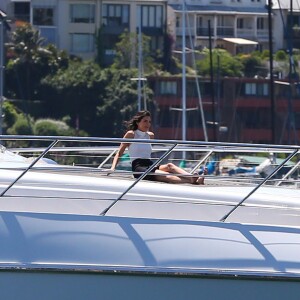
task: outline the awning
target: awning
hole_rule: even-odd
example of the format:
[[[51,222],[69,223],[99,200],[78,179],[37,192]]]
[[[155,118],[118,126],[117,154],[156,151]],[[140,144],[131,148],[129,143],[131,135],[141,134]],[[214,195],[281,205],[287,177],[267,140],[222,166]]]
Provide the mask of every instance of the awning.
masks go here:
[[[2,18],[6,18],[6,16],[7,16],[5,12],[0,9],[0,15]]]
[[[259,43],[257,42],[241,38],[223,38],[222,40],[232,43],[239,45],[256,45]]]

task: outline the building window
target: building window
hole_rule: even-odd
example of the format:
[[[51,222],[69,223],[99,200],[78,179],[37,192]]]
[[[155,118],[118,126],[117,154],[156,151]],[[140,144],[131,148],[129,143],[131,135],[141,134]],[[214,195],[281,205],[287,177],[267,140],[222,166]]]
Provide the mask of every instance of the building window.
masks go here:
[[[268,96],[268,84],[257,84],[257,96]]]
[[[300,113],[295,112],[294,114],[295,126],[296,129],[300,129]]]
[[[244,19],[237,19],[237,28],[242,29],[244,28]]]
[[[256,96],[268,96],[268,84],[266,83],[246,83],[245,86],[245,95],[251,96],[249,95]]]
[[[179,16],[176,16],[176,28],[180,28],[181,27],[180,18]]]
[[[94,23],[95,21],[95,5],[93,4],[71,4],[70,7],[70,22],[75,23]]]
[[[34,7],[33,10],[33,25],[44,26],[53,26],[54,24],[54,9],[52,8],[46,7],[40,8]]]
[[[245,86],[245,95],[256,95],[256,84],[254,83],[246,83]]]
[[[26,22],[30,22],[30,3],[28,2],[15,2],[14,5],[14,15],[17,20],[26,21]]]
[[[159,6],[149,5],[144,5],[140,6],[138,11],[138,15],[142,21],[142,27],[162,28],[163,20],[163,7],[158,5]]]
[[[71,34],[71,51],[74,53],[84,53],[93,52],[94,50],[94,35],[92,34],[78,33],[75,33]]]
[[[164,81],[160,82],[160,94],[163,95],[176,95],[177,93],[177,83],[174,81]]]
[[[201,16],[197,16],[196,23],[197,21],[197,28],[202,28],[203,24],[203,20]]]
[[[109,4],[103,4],[102,13],[102,24],[105,26],[128,26],[129,24],[129,5]]]
[[[264,18],[257,18],[257,29],[264,29]]]

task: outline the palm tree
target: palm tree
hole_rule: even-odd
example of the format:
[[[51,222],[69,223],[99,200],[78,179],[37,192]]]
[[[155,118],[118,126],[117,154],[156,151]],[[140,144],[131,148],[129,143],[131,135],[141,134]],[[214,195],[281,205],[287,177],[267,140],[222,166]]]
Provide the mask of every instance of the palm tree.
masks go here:
[[[11,37],[11,41],[8,45],[8,53],[10,54],[11,58],[9,62],[9,68],[13,68],[16,72],[15,76],[19,84],[20,93],[20,97],[28,100],[32,98],[33,90],[33,86],[35,82],[32,77],[32,73],[37,70],[37,65],[40,60],[40,56],[51,54],[42,46],[45,40],[45,39],[41,37],[39,31],[35,29],[29,24],[26,24],[19,27],[12,33]]]

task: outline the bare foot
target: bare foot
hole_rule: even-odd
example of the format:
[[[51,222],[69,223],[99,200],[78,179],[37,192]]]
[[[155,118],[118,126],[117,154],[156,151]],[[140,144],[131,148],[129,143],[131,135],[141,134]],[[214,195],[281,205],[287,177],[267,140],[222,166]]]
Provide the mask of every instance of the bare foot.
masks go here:
[[[204,177],[198,177],[198,178],[195,183],[195,184],[200,185],[204,185]]]
[[[204,177],[200,176],[201,177],[197,176],[199,177],[193,177],[192,180],[192,184],[199,185],[203,185],[204,183]],[[192,174],[195,175],[199,175],[196,173]]]

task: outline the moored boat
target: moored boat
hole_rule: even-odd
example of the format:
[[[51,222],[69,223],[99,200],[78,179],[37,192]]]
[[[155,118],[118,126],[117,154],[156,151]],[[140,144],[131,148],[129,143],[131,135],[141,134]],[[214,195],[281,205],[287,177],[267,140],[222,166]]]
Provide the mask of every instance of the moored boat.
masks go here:
[[[0,163],[1,216],[0,231],[1,246],[0,255],[0,288],[4,299],[93,299],[214,299],[218,298],[227,299],[239,298],[252,299],[297,299],[300,291],[300,200],[298,170],[299,146],[248,145],[186,141],[148,141],[164,148],[163,157],[170,158],[172,149],[190,153],[192,170],[205,164],[214,153],[218,157],[232,155],[236,153],[276,153],[284,158],[280,165],[273,164],[273,172],[266,177],[244,177],[221,175],[207,175],[204,186],[186,184],[174,185],[158,182],[134,179],[129,171],[120,170],[112,174],[108,170],[110,161],[96,155],[97,164],[93,166],[76,166],[77,156],[68,157],[69,164],[54,163],[57,153],[69,153],[73,151],[67,144],[77,142],[115,144],[123,140],[116,139],[57,137],[21,137],[26,140],[49,141],[50,147],[39,148],[40,154],[32,159],[24,158],[24,149],[13,155],[9,148],[2,148],[3,159]],[[76,147],[76,152],[82,155],[103,153],[103,147]],[[287,175],[276,179],[276,173],[292,160],[294,167]],[[10,142],[20,137],[2,136],[3,143]],[[57,141],[65,142],[63,147],[54,149]],[[131,142],[146,142],[135,140]]]

